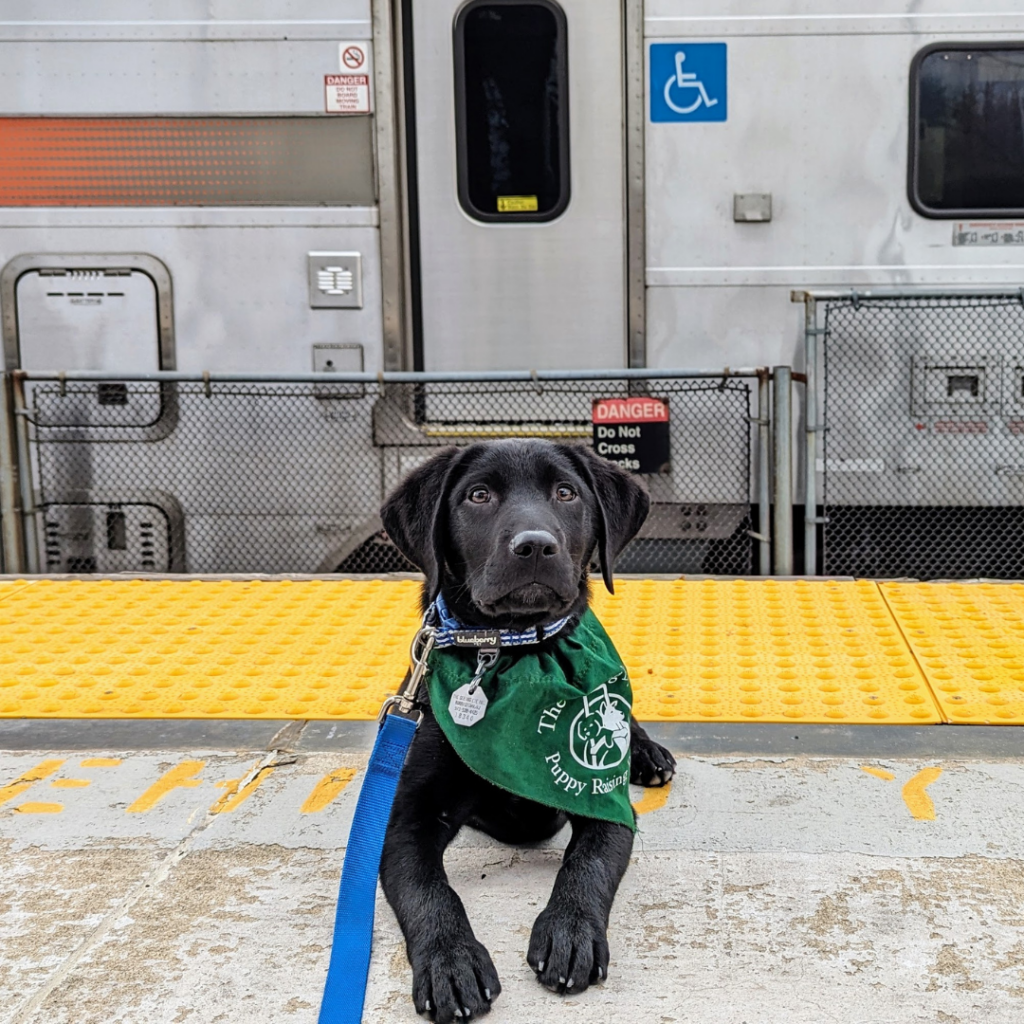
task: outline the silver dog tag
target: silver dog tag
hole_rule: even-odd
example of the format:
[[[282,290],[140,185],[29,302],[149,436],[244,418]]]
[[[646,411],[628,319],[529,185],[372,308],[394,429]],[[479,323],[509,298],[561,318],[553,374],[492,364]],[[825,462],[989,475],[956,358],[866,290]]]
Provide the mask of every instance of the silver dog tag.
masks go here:
[[[481,720],[485,715],[488,704],[488,698],[476,680],[457,688],[452,694],[449,705],[449,712],[455,724],[462,726],[469,727]]]

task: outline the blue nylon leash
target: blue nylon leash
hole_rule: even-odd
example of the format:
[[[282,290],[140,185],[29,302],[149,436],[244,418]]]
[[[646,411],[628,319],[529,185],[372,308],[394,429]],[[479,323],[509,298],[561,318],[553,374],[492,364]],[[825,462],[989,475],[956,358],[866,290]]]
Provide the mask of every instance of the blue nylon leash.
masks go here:
[[[377,737],[360,793],[346,848],[335,921],[333,943],[318,1024],[361,1024],[370,959],[377,879],[384,838],[397,786],[407,752],[417,728],[416,720],[387,714]]]
[[[464,635],[485,631],[462,629],[438,594],[412,644],[412,673],[404,692],[386,701],[378,717],[381,724],[360,792],[347,843],[334,926],[334,936],[318,1024],[361,1024],[370,962],[377,878],[385,835],[401,772],[421,715],[411,719],[418,687],[425,673],[430,649],[463,644]],[[499,630],[494,647],[537,643],[559,631],[569,621],[568,617],[521,634]],[[395,706],[401,714],[388,713]]]
[[[341,878],[331,954],[319,1016],[319,1024],[361,1024],[371,952],[376,890],[380,862],[388,821],[406,756],[422,715],[414,712],[418,688],[427,668],[427,660],[435,639],[435,628],[426,619],[412,642],[411,654],[412,668],[408,683],[401,693],[386,700],[377,718],[381,725],[368,764],[350,829]],[[389,713],[394,707],[399,714]]]

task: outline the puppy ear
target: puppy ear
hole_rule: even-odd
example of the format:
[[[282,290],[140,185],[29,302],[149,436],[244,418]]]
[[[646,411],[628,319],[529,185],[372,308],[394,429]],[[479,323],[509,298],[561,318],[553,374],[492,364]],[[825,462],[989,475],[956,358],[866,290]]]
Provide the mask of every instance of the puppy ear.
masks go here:
[[[613,592],[613,568],[616,559],[626,545],[638,532],[649,512],[650,499],[645,486],[639,479],[585,447],[564,446],[565,451],[576,465],[580,474],[596,498],[597,545],[603,580],[609,592]]]
[[[461,460],[462,450],[452,447],[443,450],[407,475],[386,500],[380,512],[385,531],[405,557],[422,569],[426,576],[428,600],[432,601],[437,595],[445,562],[446,506],[448,483],[453,469]]]

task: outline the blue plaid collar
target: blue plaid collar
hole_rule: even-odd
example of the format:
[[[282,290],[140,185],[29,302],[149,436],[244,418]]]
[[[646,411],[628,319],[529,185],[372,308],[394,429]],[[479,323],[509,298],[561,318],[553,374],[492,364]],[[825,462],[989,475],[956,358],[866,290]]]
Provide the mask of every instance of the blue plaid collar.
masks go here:
[[[572,616],[566,616],[553,622],[521,632],[473,627],[465,627],[454,618],[440,592],[426,613],[429,622],[432,618],[437,622],[434,647],[439,648],[454,646],[484,647],[491,646],[517,646],[538,643],[560,632],[570,620]],[[491,638],[496,638],[498,642],[486,642]]]

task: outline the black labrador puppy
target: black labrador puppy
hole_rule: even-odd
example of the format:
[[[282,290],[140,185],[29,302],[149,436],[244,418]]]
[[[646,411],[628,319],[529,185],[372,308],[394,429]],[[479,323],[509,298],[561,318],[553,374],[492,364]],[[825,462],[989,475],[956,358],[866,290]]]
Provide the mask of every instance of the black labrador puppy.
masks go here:
[[[412,472],[389,497],[380,513],[387,533],[404,555],[425,571],[424,608],[440,593],[454,617],[469,628],[525,630],[571,615],[568,630],[588,606],[588,568],[596,551],[606,586],[611,590],[614,559],[640,528],[650,507],[647,493],[632,476],[585,448],[534,440],[505,440],[446,450]],[[513,795],[475,775],[461,762],[427,706],[401,777],[386,836],[380,874],[383,889],[404,933],[413,974],[414,1008],[441,1023],[486,1013],[502,989],[489,953],[475,937],[460,898],[449,885],[443,865],[444,850],[466,823],[508,844],[535,843],[555,835],[570,818],[573,831],[549,901],[533,928],[527,959],[542,984],[559,993],[577,993],[607,976],[609,956],[606,932],[611,905],[632,851],[633,833],[624,825],[565,813]],[[632,720],[630,737],[631,782],[662,786],[672,777],[676,761]]]

